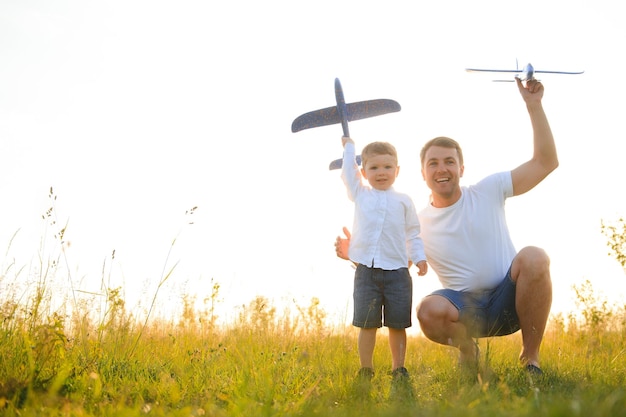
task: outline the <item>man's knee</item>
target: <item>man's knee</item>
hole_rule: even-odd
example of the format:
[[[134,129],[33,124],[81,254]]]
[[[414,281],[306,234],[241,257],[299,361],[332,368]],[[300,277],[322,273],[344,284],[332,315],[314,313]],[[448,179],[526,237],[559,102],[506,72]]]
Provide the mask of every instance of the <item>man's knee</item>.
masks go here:
[[[433,305],[432,301],[433,296],[430,296],[423,299],[417,308],[416,314],[419,322],[422,327],[426,324],[432,320],[433,313],[433,309],[434,305]]]
[[[511,276],[514,282],[516,282],[521,275],[526,279],[534,281],[550,281],[550,259],[547,253],[542,249],[537,247],[529,246],[519,251],[513,262],[511,270]]]
[[[450,302],[444,297],[437,295],[431,295],[423,299],[417,309],[417,318],[423,330],[430,328],[428,327],[437,326],[443,320],[455,321],[458,320],[458,312]]]
[[[450,344],[452,339],[459,339],[459,323],[459,311],[448,299],[440,295],[430,295],[423,299],[417,310],[417,315],[420,326],[423,333],[427,338],[438,343],[446,345]]]

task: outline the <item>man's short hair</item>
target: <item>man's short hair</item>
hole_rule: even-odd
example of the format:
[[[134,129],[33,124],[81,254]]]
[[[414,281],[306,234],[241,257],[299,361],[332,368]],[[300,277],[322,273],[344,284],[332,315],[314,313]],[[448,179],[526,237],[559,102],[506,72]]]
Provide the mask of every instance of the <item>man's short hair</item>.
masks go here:
[[[458,142],[453,139],[446,137],[440,136],[442,137],[437,137],[430,140],[425,144],[421,150],[420,154],[420,158],[422,167],[424,166],[425,158],[426,153],[430,147],[435,146],[447,148],[452,148],[456,149],[459,158],[459,162],[460,166],[463,166],[463,156],[461,148]]]

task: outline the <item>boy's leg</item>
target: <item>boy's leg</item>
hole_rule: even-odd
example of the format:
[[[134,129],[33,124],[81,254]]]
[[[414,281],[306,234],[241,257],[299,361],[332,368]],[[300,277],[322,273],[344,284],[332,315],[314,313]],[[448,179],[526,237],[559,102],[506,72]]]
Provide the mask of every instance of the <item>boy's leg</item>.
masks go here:
[[[380,288],[377,281],[377,276],[381,273],[379,269],[369,268],[359,264],[355,273],[355,280],[353,296],[354,302],[354,310],[353,325],[360,328],[357,344],[360,358],[361,368],[373,368],[373,355],[376,339],[377,328],[382,326],[382,296]]]
[[[401,269],[385,272],[385,289],[384,324],[388,329],[389,335],[389,345],[392,357],[392,371],[404,367],[405,362],[407,338],[406,333],[406,328],[411,326],[412,322],[411,318],[412,312],[412,296],[413,292],[412,279],[407,268],[399,268]]]
[[[373,356],[376,340],[377,328],[361,328],[359,333],[358,340],[358,347],[360,362],[362,368],[369,368],[373,369]]]
[[[398,329],[388,328],[389,334],[389,344],[391,352],[392,358],[392,370],[402,367],[404,367],[405,363],[406,351],[406,344],[407,338],[405,329]]]

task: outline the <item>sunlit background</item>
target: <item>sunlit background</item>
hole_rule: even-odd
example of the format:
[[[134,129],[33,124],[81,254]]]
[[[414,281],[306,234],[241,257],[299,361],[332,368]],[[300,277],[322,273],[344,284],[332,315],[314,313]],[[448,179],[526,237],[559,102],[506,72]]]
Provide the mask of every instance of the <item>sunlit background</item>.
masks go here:
[[[561,167],[531,193],[507,201],[508,220],[516,246],[538,245],[551,254],[554,291],[553,313],[576,309],[572,286],[588,280],[609,301],[624,302],[626,274],[610,255],[599,224],[626,215],[624,155],[626,150],[624,82],[626,31],[618,1],[447,1],[435,2],[315,1],[171,1],[3,0],[0,4],[0,194],[1,291],[32,285],[40,278],[41,262],[59,258],[54,289],[65,295],[70,291],[103,294],[103,288],[121,287],[128,307],[145,311],[165,274],[174,269],[157,294],[158,311],[166,316],[179,310],[185,293],[202,302],[219,283],[219,314],[224,321],[235,317],[239,307],[262,295],[278,306],[308,305],[315,296],[334,322],[350,322],[353,268],[334,256],[333,242],[343,226],[352,225],[352,209],[337,171],[328,171],[328,162],[341,156],[340,125],[291,133],[291,121],[300,114],[334,104],[334,78],[340,77],[347,102],[383,98],[399,101],[402,111],[349,124],[358,148],[376,139],[390,140],[399,149],[401,172],[395,187],[411,193],[418,208],[426,204],[429,194],[419,172],[418,152],[425,140],[445,134],[458,140],[465,150],[465,185],[493,172],[512,169],[531,156],[532,135],[526,110],[514,83],[491,83],[492,75],[466,73],[465,67],[512,68],[530,62],[538,69],[584,71],[584,75],[542,76],[545,87],[544,103],[558,146]],[[440,285],[432,272],[423,278],[414,274],[415,302]],[[59,251],[58,233],[63,227],[63,254]]]

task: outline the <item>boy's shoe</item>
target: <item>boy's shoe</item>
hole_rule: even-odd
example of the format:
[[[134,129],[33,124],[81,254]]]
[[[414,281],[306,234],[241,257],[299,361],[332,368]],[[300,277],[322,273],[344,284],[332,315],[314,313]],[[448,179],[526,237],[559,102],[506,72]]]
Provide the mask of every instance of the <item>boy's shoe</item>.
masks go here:
[[[375,374],[373,369],[368,367],[363,367],[358,371],[357,376],[357,380],[364,381],[371,381]]]
[[[409,375],[408,370],[404,367],[399,367],[392,371],[392,377],[394,381],[399,380],[408,380],[410,376]]]
[[[372,385],[371,381],[374,376],[374,371],[372,368],[362,367],[358,372],[354,380],[352,389],[353,393],[357,398],[364,399],[369,397]]]
[[[392,371],[391,375],[392,377],[390,396],[392,399],[400,401],[408,401],[414,399],[414,394],[413,389],[408,371],[405,367],[399,367]]]

